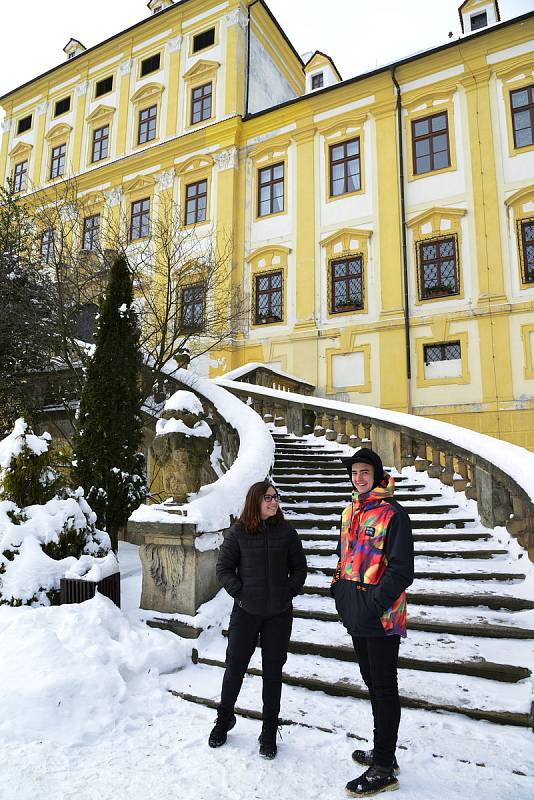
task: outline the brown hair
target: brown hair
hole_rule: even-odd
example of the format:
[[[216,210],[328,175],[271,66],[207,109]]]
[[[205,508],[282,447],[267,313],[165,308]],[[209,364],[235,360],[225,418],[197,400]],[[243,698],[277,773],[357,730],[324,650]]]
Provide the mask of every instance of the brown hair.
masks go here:
[[[239,519],[249,534],[257,534],[262,522],[260,514],[262,500],[265,493],[271,488],[277,491],[270,481],[265,480],[254,484],[249,488],[246,496],[244,508]],[[276,513],[272,519],[277,523],[284,522],[284,517],[281,509],[279,506]]]

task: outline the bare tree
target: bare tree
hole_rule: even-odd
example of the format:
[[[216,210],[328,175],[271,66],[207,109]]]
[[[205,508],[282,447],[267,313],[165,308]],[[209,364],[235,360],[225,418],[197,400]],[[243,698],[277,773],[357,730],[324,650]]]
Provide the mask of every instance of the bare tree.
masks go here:
[[[234,245],[231,233],[213,228],[203,232],[197,225],[186,225],[181,208],[172,198],[165,195],[159,198],[157,213],[151,223],[149,236],[130,242],[131,221],[124,212],[107,227],[107,242],[111,249],[124,255],[127,259],[133,274],[139,313],[143,321],[141,345],[145,358],[155,372],[159,372],[172,359],[186,352],[192,360],[223,344],[231,342],[243,328],[248,310],[247,301],[241,289],[232,286],[232,274]]]

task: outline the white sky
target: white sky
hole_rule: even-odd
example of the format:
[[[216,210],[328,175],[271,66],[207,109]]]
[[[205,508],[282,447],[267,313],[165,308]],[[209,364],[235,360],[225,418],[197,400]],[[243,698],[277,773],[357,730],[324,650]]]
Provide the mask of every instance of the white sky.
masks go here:
[[[396,59],[446,42],[450,30],[456,38],[461,32],[457,10],[461,0],[266,0],[269,6],[299,53],[319,49],[331,55],[344,79]],[[62,49],[72,36],[90,47],[141,20],[149,14],[144,0],[17,0],[0,0],[0,96],[65,60]],[[505,20],[534,9],[534,0],[500,0],[501,18]]]

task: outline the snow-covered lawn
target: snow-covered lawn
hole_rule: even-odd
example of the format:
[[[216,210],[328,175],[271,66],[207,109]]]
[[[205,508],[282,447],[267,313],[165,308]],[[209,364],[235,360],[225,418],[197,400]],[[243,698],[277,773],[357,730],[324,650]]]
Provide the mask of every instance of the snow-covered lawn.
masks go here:
[[[317,727],[299,725],[283,728],[278,757],[271,763],[258,758],[259,722],[240,718],[225,747],[210,751],[206,740],[215,712],[179,699],[165,692],[169,687],[218,699],[222,671],[190,663],[189,652],[195,643],[143,625],[148,613],[139,611],[140,569],[136,547],[123,544],[121,554],[123,612],[100,596],[82,605],[33,609],[0,608],[0,800],[242,800],[308,800],[344,797],[344,783],[359,774],[349,755],[354,747],[365,746],[371,731],[369,707],[366,701],[331,697],[289,686],[283,689],[282,716]],[[456,715],[404,710],[401,728],[399,759],[401,766],[399,800],[465,800],[526,800],[534,797],[534,734],[526,730],[464,719]],[[260,680],[247,676],[239,705],[259,708]],[[203,650],[221,636],[217,627],[202,633]],[[217,613],[230,606],[223,594],[212,603]],[[356,665],[345,665],[356,672]]]

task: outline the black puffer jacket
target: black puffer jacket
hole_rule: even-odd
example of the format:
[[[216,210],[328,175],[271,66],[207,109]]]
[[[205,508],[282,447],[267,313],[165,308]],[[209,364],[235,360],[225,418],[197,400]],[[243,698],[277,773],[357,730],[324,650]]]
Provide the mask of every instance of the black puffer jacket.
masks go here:
[[[280,613],[290,608],[293,597],[300,592],[305,581],[307,572],[306,560],[300,539],[295,529],[287,522],[277,523],[273,520],[268,520],[262,523],[260,530],[256,535],[249,534],[241,523],[237,522],[230,528],[221,547],[216,570],[217,577],[226,590],[244,610],[251,614],[263,616],[270,616]]]

